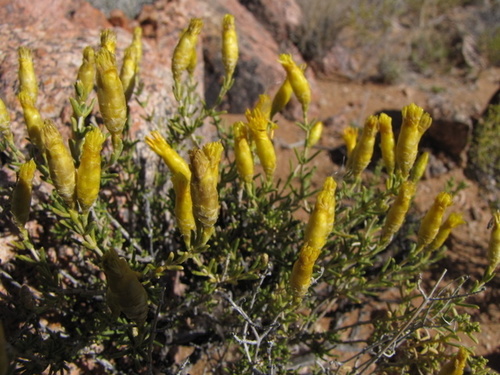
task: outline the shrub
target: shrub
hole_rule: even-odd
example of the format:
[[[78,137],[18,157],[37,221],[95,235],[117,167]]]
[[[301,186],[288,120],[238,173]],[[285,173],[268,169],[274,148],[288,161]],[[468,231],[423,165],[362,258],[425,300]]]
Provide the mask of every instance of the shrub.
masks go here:
[[[114,55],[116,40],[112,32],[103,32],[98,52],[86,48],[71,102],[73,110],[70,149],[51,121],[42,121],[36,106],[37,88],[29,50],[20,49],[20,77],[25,119],[31,144],[21,150],[13,141],[6,107],[0,107],[2,138],[1,149],[10,159],[9,167],[18,172],[18,182],[1,193],[12,197],[10,210],[20,239],[15,243],[15,256],[2,266],[2,301],[0,306],[5,334],[0,336],[1,373],[64,373],[70,366],[92,373],[180,373],[190,363],[205,361],[206,370],[213,373],[351,373],[424,373],[466,362],[478,374],[487,373],[484,359],[468,355],[474,351],[461,345],[458,338],[464,334],[473,338],[479,328],[461,308],[469,295],[479,293],[493,276],[498,258],[499,220],[495,220],[489,252],[491,263],[482,280],[446,279],[446,270],[439,270],[436,281],[422,275],[446,254],[443,244],[452,229],[463,222],[459,213],[444,214],[458,190],[451,188],[439,194],[419,225],[418,220],[406,220],[418,182],[425,169],[428,155],[418,156],[418,142],[433,120],[415,103],[403,108],[403,123],[399,138],[394,140],[390,116],[369,116],[360,134],[351,129],[344,134],[350,150],[346,173],[317,182],[311,162],[321,152],[313,149],[323,126],[309,117],[310,89],[302,71],[288,54],[279,58],[287,73],[281,94],[273,100],[265,95],[245,113],[247,120],[226,128],[216,107],[233,84],[234,63],[238,53],[232,16],[226,16],[223,37],[230,41],[223,49],[226,72],[215,107],[209,107],[197,96],[193,76],[196,65],[195,45],[203,21],[192,19],[173,53],[174,93],[178,106],[146,139],[133,140],[128,132],[127,92],[135,92],[129,85],[137,82],[141,57],[140,29],[136,31],[119,74]],[[277,157],[272,140],[276,125],[273,118],[293,96],[302,104],[303,118],[296,122],[305,139],[295,150],[296,159],[285,165]],[[54,190],[30,208],[34,172]],[[137,145],[145,141],[158,156],[156,165],[139,164],[136,157]],[[373,173],[366,173],[380,127],[383,160]],[[210,121],[219,140],[209,143],[197,136],[198,128]],[[100,123],[95,125],[90,118],[95,102],[89,95],[96,76]],[[177,348],[188,347],[190,354],[180,363],[174,360]],[[277,178],[274,170],[290,167],[287,178]],[[25,229],[31,211],[39,227]],[[155,171],[152,183],[145,180],[146,169]],[[462,347],[455,356],[453,346]]]

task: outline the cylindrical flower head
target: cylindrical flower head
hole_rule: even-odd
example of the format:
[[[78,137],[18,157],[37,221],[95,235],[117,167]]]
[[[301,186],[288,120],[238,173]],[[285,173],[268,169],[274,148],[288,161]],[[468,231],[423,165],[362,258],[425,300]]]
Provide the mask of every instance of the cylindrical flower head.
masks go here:
[[[327,177],[320,192],[317,197],[315,206],[307,224],[304,237],[304,243],[309,246],[316,249],[321,250],[325,244],[333,228],[335,217],[335,204],[336,206],[335,194],[337,185],[333,177]]]
[[[394,170],[395,166],[395,144],[394,135],[392,127],[392,118],[387,115],[388,114],[383,113],[379,115],[379,127],[381,138],[381,144],[380,144],[384,165],[388,174],[392,174]]]
[[[74,207],[75,179],[76,171],[71,153],[64,143],[62,136],[52,121],[46,120],[42,129],[42,133],[44,144],[45,153],[47,158],[50,175],[52,181],[58,193],[69,207]]]
[[[357,128],[350,126],[346,128],[345,128],[342,135],[344,141],[346,145],[347,157],[349,160],[351,157],[354,149],[355,149],[357,142],[358,132],[358,128]]]
[[[396,167],[404,178],[408,177],[410,171],[416,159],[418,151],[418,145],[423,134],[427,128],[431,126],[432,120],[429,114],[424,112],[422,108],[413,103],[403,108],[402,112],[403,120],[400,132],[396,146]]]
[[[10,115],[3,101],[3,100],[0,99],[0,132],[8,141],[13,143],[13,135],[10,126]]]
[[[226,74],[226,77],[232,77],[238,60],[239,53],[238,44],[238,40],[235,26],[234,17],[230,14],[226,14],[223,19],[222,42],[222,59]]]
[[[254,164],[252,152],[249,144],[248,135],[248,130],[246,126],[243,122],[237,122],[233,125],[234,143],[234,148],[236,164],[239,176],[243,182],[247,183],[251,183],[253,179],[254,173]]]
[[[425,152],[420,155],[416,161],[414,166],[411,171],[410,178],[413,182],[417,182],[421,179],[425,172],[429,159],[429,152]]]
[[[312,274],[315,263],[320,253],[320,249],[310,246],[306,243],[300,250],[299,257],[295,262],[293,266],[289,285],[293,296],[300,299],[305,295],[311,283]]]
[[[453,358],[442,367],[438,374],[439,375],[463,375],[465,366],[468,358],[469,354],[465,348],[461,347],[455,357]]]
[[[456,213],[454,212],[449,215],[445,222],[441,225],[437,234],[435,238],[432,242],[427,248],[428,251],[432,251],[437,249],[441,247],[449,236],[453,228],[466,223],[460,213]]]
[[[103,118],[104,124],[110,133],[114,136],[121,136],[127,119],[127,110],[126,101],[122,84],[119,77],[117,69],[114,63],[114,56],[107,49],[103,48],[98,52],[96,60],[97,72],[97,92],[100,111]]]
[[[111,29],[106,29],[101,32],[100,37],[100,44],[102,48],[107,50],[108,51],[113,55],[113,60],[116,51],[117,37],[116,33]]]
[[[284,81],[276,93],[273,99],[270,116],[271,120],[278,112],[281,112],[286,106],[290,100],[293,93],[293,89],[287,76]]]
[[[366,168],[369,164],[372,158],[375,143],[376,135],[378,131],[378,116],[369,116],[365,122],[360,139],[357,143],[348,162],[348,167],[354,177],[358,177]]]
[[[96,73],[95,58],[95,53],[93,48],[89,46],[86,46],[83,52],[83,60],[78,72],[77,80],[81,82],[81,91],[79,94],[79,99],[83,102],[85,102],[92,91],[94,87]]]
[[[30,141],[41,151],[43,152],[44,147],[41,133],[43,126],[43,121],[40,114],[38,110],[35,106],[34,101],[32,97],[27,91],[22,91],[17,95],[23,109],[23,113]]]
[[[132,45],[135,46],[137,54],[136,59],[137,57],[137,69],[139,69],[142,61],[143,48],[142,43],[142,28],[140,27],[135,27],[133,33],[133,38]]]
[[[189,152],[191,163],[190,165],[192,173],[191,182],[191,187],[193,206],[193,212],[199,229],[201,225],[203,237],[201,243],[205,244],[213,232],[215,224],[218,218],[219,206],[217,186],[218,180],[218,170],[223,148],[220,142],[207,143],[202,149],[195,148]]]
[[[174,79],[176,82],[180,81],[183,72],[187,70],[188,68],[193,69],[193,55],[196,56],[196,44],[204,22],[198,18],[192,18],[187,29],[183,30],[177,45],[175,47],[172,59],[172,71]]]
[[[492,223],[493,221],[493,226],[490,237],[488,251],[488,264],[487,275],[492,274],[500,263],[500,211],[497,210],[493,215]]]
[[[185,176],[188,181],[191,179],[191,171],[188,164],[166,141],[161,135],[158,131],[152,131],[145,139],[146,142],[151,149],[163,159],[172,174],[175,174],[179,173]]]
[[[183,237],[188,249],[190,247],[191,239],[191,231],[196,231],[196,226],[193,211],[193,206],[191,192],[190,181],[186,176],[181,173],[175,173],[171,176],[175,194],[175,206],[174,210],[178,227]]]
[[[381,232],[380,243],[384,243],[392,238],[392,237],[401,227],[404,221],[414,195],[416,190],[416,185],[411,181],[405,181],[399,189],[398,194],[391,206],[388,212]]]
[[[132,95],[133,91],[135,87],[136,79],[136,73],[138,70],[137,64],[138,60],[137,51],[136,47],[133,44],[125,50],[125,54],[123,62],[120,73],[120,80],[122,83],[125,96],[127,102],[129,101]]]
[[[287,77],[290,83],[294,93],[300,103],[301,103],[304,114],[306,114],[308,110],[311,99],[311,92],[309,84],[305,76],[304,72],[293,60],[291,54],[281,54],[279,58],[279,62],[281,63],[287,74]]]
[[[18,52],[19,69],[18,73],[19,79],[19,92],[25,92],[29,94],[33,101],[35,104],[37,99],[38,93],[38,85],[36,75],[34,69],[32,56],[32,52],[29,48],[23,47],[19,47]]]
[[[125,259],[119,257],[115,250],[112,248],[102,256],[102,263],[107,283],[107,291],[106,295],[107,303],[111,311],[115,318],[123,312],[127,318],[135,322],[140,326],[146,321],[148,310],[148,296],[145,289],[139,280],[136,272],[133,271]]]
[[[265,173],[268,180],[272,179],[276,166],[276,156],[273,144],[267,131],[268,125],[268,119],[258,108],[253,110],[247,110],[246,115],[248,122],[248,127],[250,130],[252,135],[252,139],[255,143],[257,155],[263,167]]]
[[[442,192],[437,195],[433,204],[428,211],[422,220],[418,233],[417,248],[421,248],[425,247],[431,243],[435,238],[439,230],[441,224],[445,209],[451,205],[453,198],[448,192]]]
[[[306,142],[307,147],[313,147],[320,139],[322,134],[323,128],[323,122],[319,121],[317,121],[310,130],[308,138]]]
[[[18,179],[14,189],[11,204],[11,211],[14,217],[15,222],[20,228],[24,228],[25,225],[29,218],[32,193],[32,184],[36,168],[36,163],[32,158],[31,160],[21,165],[18,175]]]
[[[94,203],[99,193],[101,177],[101,153],[103,142],[105,141],[105,137],[97,126],[86,134],[79,165],[76,177],[76,192],[77,200],[83,212],[86,213]]]

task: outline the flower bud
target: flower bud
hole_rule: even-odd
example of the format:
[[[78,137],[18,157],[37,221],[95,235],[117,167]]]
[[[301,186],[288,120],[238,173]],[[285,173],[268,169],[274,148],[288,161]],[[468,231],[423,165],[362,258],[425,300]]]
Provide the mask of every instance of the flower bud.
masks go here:
[[[430,156],[428,152],[425,152],[420,155],[411,171],[410,178],[412,181],[416,183],[421,179],[425,172],[429,160],[429,156]]]
[[[453,199],[451,194],[444,192],[439,193],[434,202],[422,220],[418,233],[417,248],[421,248],[425,247],[431,243],[435,238],[439,230],[441,224],[445,209],[451,205]]]
[[[3,100],[0,99],[0,134],[2,134],[8,142],[13,143],[13,135],[10,126],[10,115],[3,101]]]
[[[365,122],[361,136],[359,141],[357,142],[350,159],[348,159],[348,168],[351,172],[353,176],[358,177],[366,168],[370,163],[373,153],[376,135],[378,131],[378,116],[369,116]]]
[[[247,110],[246,115],[248,122],[248,127],[250,130],[252,135],[252,139],[255,143],[257,155],[263,167],[267,179],[271,181],[276,167],[276,156],[273,144],[268,133],[268,119],[258,108],[253,110]]]
[[[307,147],[313,147],[320,139],[322,134],[323,128],[323,122],[319,121],[317,121],[310,130],[308,138],[306,142]]]
[[[237,122],[233,125],[234,143],[234,149],[237,169],[240,177],[243,182],[247,183],[251,183],[253,179],[254,173],[254,165],[252,152],[249,143],[248,134],[248,130],[246,126],[243,122]]]
[[[287,77],[286,77],[284,81],[276,93],[273,99],[270,116],[271,120],[278,112],[281,112],[286,106],[290,100],[293,93],[292,87]]]
[[[432,120],[429,114],[424,112],[422,108],[412,103],[402,109],[403,120],[396,147],[396,167],[403,177],[407,178],[417,156],[418,150],[418,145],[422,136],[426,130],[430,127]]]
[[[223,19],[222,42],[222,59],[226,73],[226,77],[231,78],[233,75],[235,68],[237,64],[239,54],[237,33],[236,32],[234,18],[231,14],[226,14]]]
[[[32,56],[32,52],[29,48],[23,47],[19,47],[18,51],[19,71],[18,73],[19,77],[19,92],[26,92],[31,98],[34,104],[36,102],[38,94],[38,85],[37,80],[34,69]]]
[[[428,251],[432,251],[437,249],[441,247],[449,236],[452,229],[462,224],[466,223],[463,218],[461,214],[457,213],[451,213],[448,217],[446,221],[441,225],[437,234],[435,238],[432,242],[427,248]]]
[[[293,60],[291,54],[281,54],[279,58],[279,62],[281,63],[287,74],[287,78],[291,85],[293,91],[298,100],[301,104],[304,115],[307,113],[311,99],[311,92],[309,84],[304,74],[304,72]]]
[[[135,27],[133,32],[133,36],[132,45],[136,48],[137,56],[136,54],[137,64],[137,69],[139,70],[142,59],[143,50],[142,41],[142,28],[140,27]]]
[[[79,99],[81,102],[85,102],[92,91],[94,87],[96,72],[95,59],[95,55],[94,50],[91,46],[86,46],[83,52],[83,60],[78,72],[77,81],[81,81],[81,92],[78,92]]]
[[[134,90],[136,82],[136,74],[138,70],[138,52],[135,46],[133,44],[125,50],[125,54],[123,62],[120,73],[120,80],[122,84],[127,103],[130,99]]]
[[[300,249],[299,258],[295,262],[293,266],[289,284],[292,294],[295,298],[300,300],[306,293],[311,283],[313,269],[316,261],[320,253],[320,249],[310,246],[306,244]]]
[[[84,214],[86,213],[94,203],[99,193],[101,177],[101,152],[103,143],[106,139],[98,127],[93,127],[93,129],[86,134],[76,178],[76,192],[77,200]]]
[[[379,115],[379,125],[381,137],[381,144],[380,144],[384,165],[388,174],[392,174],[394,170],[395,164],[395,144],[394,135],[392,127],[392,118],[384,113]]]
[[[151,149],[162,158],[173,175],[179,173],[185,176],[188,181],[191,179],[191,172],[188,164],[166,141],[161,135],[158,131],[152,131],[145,139],[146,142]]]
[[[108,51],[112,54],[114,61],[114,56],[116,51],[117,37],[116,32],[111,29],[106,29],[101,32],[100,37],[100,43],[102,48],[107,50]]]
[[[459,352],[448,362],[442,367],[438,374],[439,375],[463,375],[465,366],[468,358],[469,354],[463,347],[460,347]]]
[[[29,219],[29,215],[32,195],[32,184],[36,168],[36,163],[32,158],[31,160],[21,165],[18,175],[18,179],[15,187],[13,193],[11,205],[11,211],[14,217],[15,222],[19,228],[23,228]]]
[[[333,228],[335,217],[335,193],[337,185],[333,177],[327,177],[320,192],[317,197],[315,206],[307,224],[304,237],[304,243],[309,246],[320,251],[325,244]]]
[[[50,175],[53,184],[61,197],[70,208],[74,207],[75,178],[76,173],[73,159],[69,150],[64,143],[61,135],[51,120],[45,120],[42,130],[42,136],[44,143],[45,154],[47,158]]]
[[[181,173],[175,173],[171,176],[175,194],[175,206],[174,210],[178,227],[185,241],[187,248],[190,248],[191,240],[191,232],[196,230],[195,219],[193,213],[193,206],[191,193],[190,180],[186,176]]]
[[[183,72],[189,69],[193,71],[193,66],[196,62],[196,44],[204,22],[198,18],[192,18],[188,27],[188,28],[182,31],[179,41],[174,50],[172,60],[172,70],[174,81],[179,82]]]
[[[30,141],[41,151],[43,152],[44,148],[42,136],[43,121],[39,112],[37,108],[35,107],[33,98],[27,91],[22,91],[17,95],[23,109],[23,113]]]
[[[498,210],[493,214],[493,218],[492,220],[493,226],[490,237],[488,249],[488,262],[487,275],[492,274],[500,263],[500,211]]]
[[[414,195],[416,190],[416,185],[411,181],[405,181],[399,189],[398,195],[392,204],[387,214],[380,236],[380,243],[384,243],[390,240],[395,233],[400,229],[404,221]]]
[[[137,325],[142,326],[146,320],[148,311],[148,296],[145,289],[139,280],[137,273],[132,270],[126,260],[118,256],[117,251],[112,248],[102,256],[102,263],[107,282],[107,291],[106,295],[107,303],[110,308],[113,315],[116,318],[123,312],[127,318],[137,323]]]
[[[207,143],[202,149],[195,148],[189,152],[191,163],[190,165],[192,174],[191,181],[191,188],[193,204],[193,211],[197,224],[197,228],[202,230],[202,235],[201,244],[205,244],[213,233],[215,224],[218,218],[219,206],[217,186],[218,180],[218,170],[223,148],[220,142]]]
[[[342,135],[344,141],[346,145],[347,154],[347,158],[350,159],[352,155],[352,153],[355,148],[357,142],[358,132],[358,128],[353,127],[349,126],[349,127],[345,128]]]

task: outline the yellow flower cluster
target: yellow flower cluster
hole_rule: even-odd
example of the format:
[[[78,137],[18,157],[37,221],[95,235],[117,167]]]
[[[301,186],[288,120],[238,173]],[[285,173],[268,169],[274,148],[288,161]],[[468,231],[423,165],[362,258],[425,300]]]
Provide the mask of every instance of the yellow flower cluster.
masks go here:
[[[32,184],[36,169],[36,163],[32,158],[31,160],[22,164],[18,174],[18,179],[12,195],[11,207],[11,211],[14,217],[14,219],[18,227],[23,228],[28,220],[29,216],[32,191]]]
[[[357,140],[353,149],[352,148],[351,156],[348,160],[347,168],[348,168],[350,174],[357,178],[366,168],[370,162],[373,154],[375,140],[379,127],[379,121],[378,116],[369,116],[366,120],[359,140]]]
[[[223,19],[222,40],[222,59],[226,73],[226,78],[231,79],[238,61],[239,53],[238,40],[236,31],[235,26],[234,16],[230,14],[226,14]]]
[[[493,214],[492,223],[493,227],[491,233],[489,242],[488,253],[488,267],[485,275],[490,275],[494,273],[497,267],[500,263],[500,211],[498,210]]]
[[[311,92],[309,83],[306,78],[303,70],[295,63],[290,54],[280,54],[279,61],[285,70],[287,75],[286,81],[288,81],[294,94],[300,103],[301,103],[304,116],[307,114],[311,100]],[[282,93],[278,92],[282,98],[276,100],[276,111],[279,107],[283,108],[287,101],[288,94],[288,90],[285,86]]]
[[[197,57],[196,47],[198,38],[199,35],[203,26],[203,21],[198,18],[192,18],[189,25],[186,30],[182,30],[178,43],[174,49],[171,68],[175,82],[180,82],[183,72],[187,71],[191,74],[193,73],[196,65]]]
[[[439,231],[444,213],[445,209],[452,204],[453,198],[448,192],[442,192],[437,195],[434,202],[422,220],[418,233],[417,244],[417,248],[423,248],[431,244],[436,237]]]
[[[305,231],[304,240],[304,244],[299,253],[299,257],[293,266],[292,273],[290,279],[290,288],[293,296],[296,300],[300,300],[306,293],[311,283],[313,269],[314,265],[332,230],[335,219],[335,211],[336,205],[335,201],[336,183],[332,177],[328,177],[324,183],[322,189],[318,195],[314,209],[310,217]]]
[[[462,375],[464,372],[464,370],[469,354],[466,349],[460,346],[459,352],[448,362],[442,367],[438,374],[439,375]]]

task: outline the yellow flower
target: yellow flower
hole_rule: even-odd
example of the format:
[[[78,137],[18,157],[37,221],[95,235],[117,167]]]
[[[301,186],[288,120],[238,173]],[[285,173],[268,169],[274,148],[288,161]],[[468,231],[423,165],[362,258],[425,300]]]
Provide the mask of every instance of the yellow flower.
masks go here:
[[[101,32],[100,37],[100,43],[102,48],[107,50],[108,51],[113,55],[113,60],[115,55],[117,40],[117,36],[115,32],[110,29],[106,29]]]
[[[236,32],[234,18],[231,14],[226,14],[223,19],[222,42],[222,59],[226,73],[226,77],[230,79],[233,75],[235,68],[237,64],[239,54],[237,33]]]
[[[271,120],[277,113],[282,111],[286,106],[290,100],[293,93],[293,89],[287,76],[284,81],[276,93],[273,99],[272,104],[270,115]]]
[[[34,69],[32,56],[32,52],[29,48],[23,47],[19,47],[18,51],[19,71],[18,70],[19,78],[19,92],[26,92],[31,98],[34,104],[36,102],[38,94],[38,85],[36,75]]]
[[[347,155],[348,161],[351,157],[353,151],[356,146],[358,134],[358,128],[353,127],[349,126],[350,127],[345,128],[343,132],[343,139],[346,145]]]
[[[69,150],[66,146],[61,135],[51,120],[45,120],[42,130],[42,135],[44,143],[45,154],[47,158],[50,175],[52,181],[58,193],[65,202],[71,209],[74,205],[75,179],[76,172],[73,160]]]
[[[379,115],[379,125],[381,137],[381,143],[380,145],[385,168],[388,174],[392,174],[394,170],[395,164],[395,144],[394,135],[392,127],[392,118],[384,113]]]
[[[10,126],[10,115],[4,102],[0,98],[0,132],[10,144],[14,142],[13,137],[13,135]]]
[[[252,152],[249,144],[248,135],[248,130],[246,126],[243,122],[237,122],[233,125],[234,143],[234,147],[237,170],[240,177],[245,183],[251,183],[253,179],[254,173],[254,165]]]
[[[307,147],[313,147],[320,139],[322,134],[323,128],[323,122],[319,121],[317,121],[310,130],[308,138],[306,142]]]
[[[29,218],[30,209],[32,193],[32,184],[36,168],[36,163],[32,158],[31,160],[21,165],[18,175],[18,179],[14,189],[11,204],[11,211],[15,221],[19,228],[24,228],[25,225]]]
[[[429,114],[424,112],[422,108],[412,103],[402,109],[403,120],[400,132],[396,146],[396,167],[403,177],[407,178],[417,156],[418,150],[418,145],[422,136],[426,130],[430,127],[432,120]]]
[[[193,65],[196,61],[196,44],[204,22],[198,18],[192,18],[188,27],[188,28],[182,31],[179,41],[174,50],[172,60],[172,70],[174,81],[179,82],[183,72],[189,69],[193,71]]]
[[[335,217],[335,199],[336,183],[333,177],[327,177],[320,192],[317,197],[315,206],[307,224],[304,237],[305,244],[319,250],[324,246],[333,228]]]
[[[103,143],[106,139],[98,127],[93,127],[93,129],[86,134],[76,178],[76,192],[77,200],[83,212],[86,213],[94,203],[99,193],[101,177],[101,152]]]
[[[425,172],[429,160],[429,156],[430,156],[428,152],[425,152],[420,155],[411,171],[410,178],[412,181],[416,183],[421,179]]]
[[[438,374],[439,375],[463,375],[465,366],[468,358],[469,354],[462,346],[454,357],[442,367]]]
[[[121,137],[127,118],[127,109],[126,100],[122,84],[119,77],[115,62],[114,55],[108,49],[104,48],[98,52],[96,60],[97,70],[97,93],[100,111],[103,118],[104,124],[109,132],[111,133],[113,145],[116,152],[121,152],[122,144]]]
[[[162,158],[173,175],[179,173],[185,176],[188,181],[191,179],[191,172],[188,164],[166,141],[161,135],[158,131],[152,131],[145,139],[146,142],[151,149]]]
[[[497,210],[493,215],[492,224],[493,222],[493,228],[491,232],[489,243],[488,252],[488,266],[486,274],[489,275],[493,273],[496,269],[500,261],[500,210]]]
[[[133,44],[125,50],[125,54],[124,58],[120,72],[120,80],[122,84],[125,96],[126,101],[128,102],[132,95],[136,82],[136,74],[138,70],[138,52],[136,46]]]
[[[369,116],[365,122],[361,136],[354,149],[352,152],[351,157],[348,161],[348,168],[354,177],[358,177],[366,168],[370,163],[373,153],[376,136],[378,129],[378,116]]]
[[[191,240],[191,232],[196,230],[196,225],[193,213],[193,206],[191,193],[190,180],[186,176],[181,173],[175,173],[171,176],[175,194],[175,206],[174,210],[176,218],[177,224],[186,244],[187,248],[190,248]]]
[[[34,101],[32,97],[27,91],[22,91],[17,95],[23,109],[23,113],[30,141],[42,152],[44,148],[42,136],[43,121],[40,114],[38,110],[35,106]]]
[[[78,72],[77,81],[81,81],[81,92],[78,93],[80,102],[85,102],[92,91],[94,87],[96,73],[95,60],[95,56],[94,49],[88,45],[83,52],[83,60]]]
[[[301,104],[304,115],[307,113],[311,99],[311,92],[309,84],[304,74],[304,72],[293,60],[291,54],[281,54],[279,58],[279,62],[281,63],[287,74],[287,78],[290,83],[294,93],[298,100]]]
[[[107,282],[107,294],[106,292],[107,303],[110,308],[113,315],[116,318],[123,312],[127,318],[137,323],[137,325],[142,326],[146,320],[148,311],[148,294],[138,278],[138,274],[132,270],[126,260],[118,256],[117,251],[112,248],[102,256],[102,263]]]
[[[306,293],[311,283],[312,274],[315,263],[320,253],[320,249],[315,248],[306,244],[300,249],[299,257],[294,263],[289,284],[292,294],[299,301]]]
[[[435,238],[432,242],[427,248],[428,251],[432,251],[441,247],[449,236],[453,228],[466,223],[463,218],[461,214],[457,213],[451,213],[448,217],[446,221],[441,225],[437,234]]]
[[[418,233],[417,248],[422,248],[430,244],[435,238],[439,230],[441,224],[445,209],[451,205],[453,199],[450,193],[442,192],[437,195],[433,204],[427,212],[422,221]]]
[[[416,190],[416,185],[411,181],[405,181],[399,189],[398,195],[392,204],[387,214],[380,236],[380,243],[384,243],[390,240],[395,233],[400,229],[404,221],[412,199]]]
[[[247,110],[246,115],[248,122],[248,127],[250,130],[252,135],[252,139],[255,143],[257,155],[263,167],[267,179],[271,180],[274,174],[276,167],[276,156],[273,144],[268,133],[268,119],[258,108],[253,110]]]
[[[143,50],[142,45],[142,28],[140,27],[135,27],[133,33],[133,38],[132,45],[136,48],[137,56],[136,55],[137,61],[137,69],[139,70],[142,59]]]
[[[189,152],[191,163],[190,165],[192,173],[191,182],[191,192],[193,203],[193,211],[195,219],[197,223],[197,228],[201,229],[202,235],[200,244],[205,244],[213,233],[215,224],[218,218],[219,206],[217,186],[218,180],[218,170],[223,148],[220,142],[207,143],[202,149],[195,148]]]

